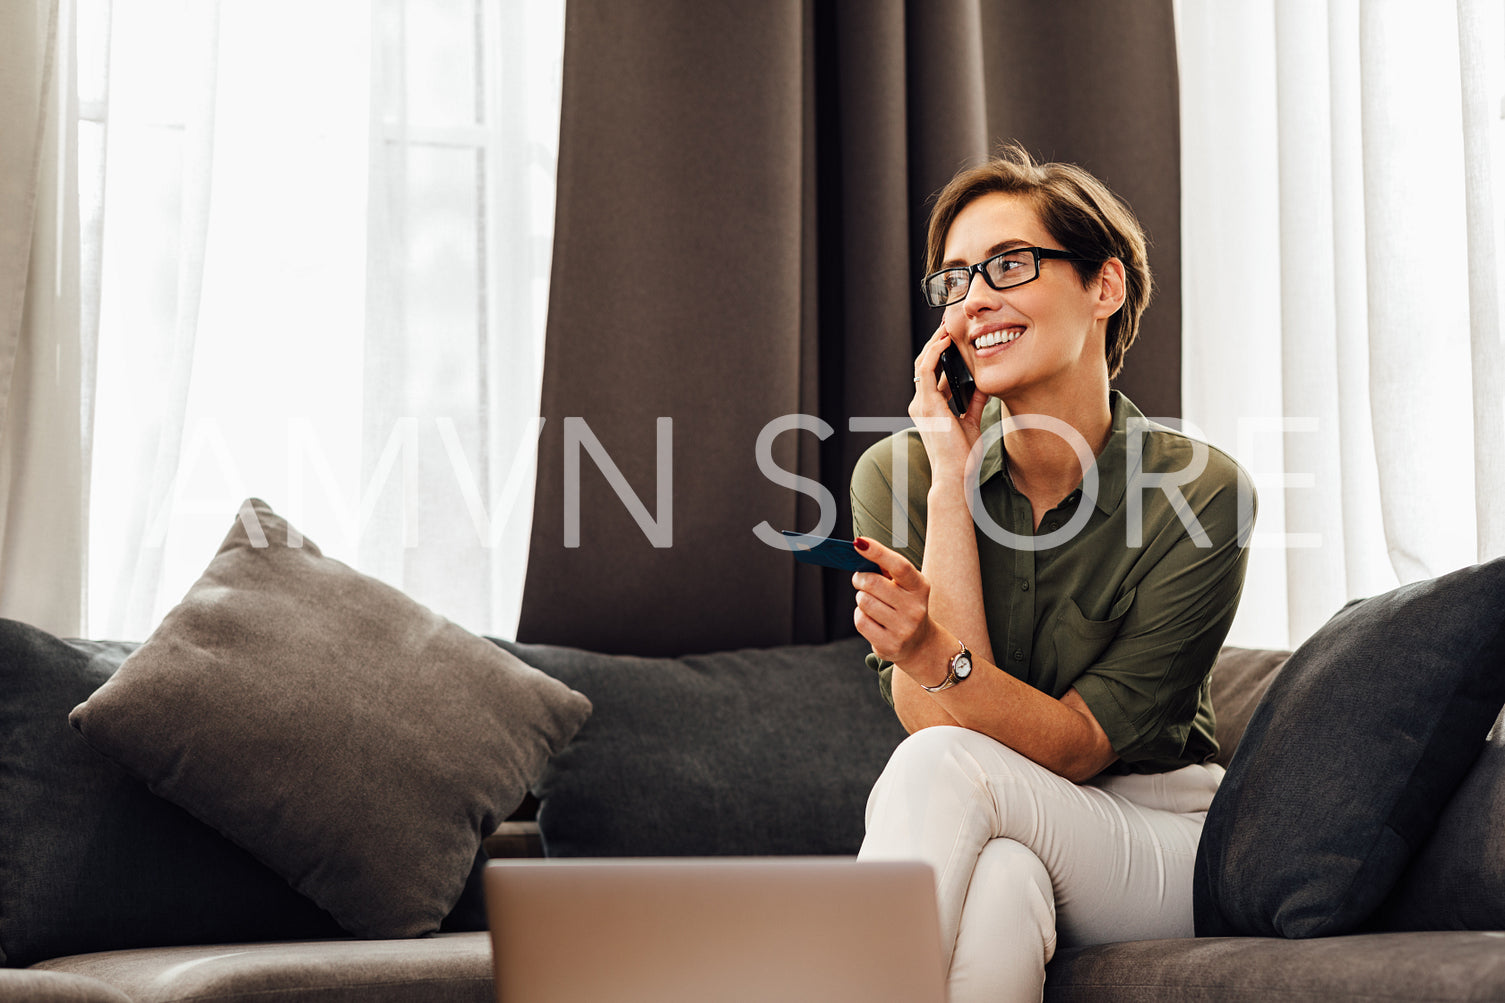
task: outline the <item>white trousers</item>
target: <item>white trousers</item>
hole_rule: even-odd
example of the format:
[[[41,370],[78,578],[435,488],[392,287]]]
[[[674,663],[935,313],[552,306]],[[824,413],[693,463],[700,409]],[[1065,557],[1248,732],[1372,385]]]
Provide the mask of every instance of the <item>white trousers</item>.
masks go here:
[[[1159,775],[1101,776],[1078,786],[981,733],[955,726],[919,730],[899,745],[871,793],[866,812],[866,834],[858,859],[919,859],[934,866],[950,1003],[1041,1000],[1045,967],[1057,948],[1130,940],[1184,937],[1193,935],[1192,872],[1203,820],[1224,771],[1215,764],[1195,765]]]

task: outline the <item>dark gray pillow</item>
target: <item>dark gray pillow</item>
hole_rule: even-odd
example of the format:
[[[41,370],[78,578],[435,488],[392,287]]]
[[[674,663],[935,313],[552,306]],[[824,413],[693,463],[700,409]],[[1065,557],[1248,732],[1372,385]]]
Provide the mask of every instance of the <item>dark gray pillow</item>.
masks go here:
[[[1422,843],[1479,753],[1505,698],[1505,558],[1349,604],[1292,654],[1256,709],[1206,819],[1193,876],[1197,935],[1322,936],[1353,931],[1373,913]]]
[[[339,936],[334,920],[265,866],[178,807],[153,795],[144,784],[84,743],[67,724],[68,712],[110,678],[135,645],[105,642],[65,641],[25,624],[0,619],[0,965],[21,966],[68,954],[177,944]]]
[[[69,719],[91,745],[244,848],[333,915],[346,930],[365,937],[415,936],[435,931],[459,898],[486,836],[518,804],[548,757],[567,742],[590,712],[588,700],[387,586],[323,555],[259,501],[250,500],[201,579],[111,680],[74,711]]]
[[[1389,931],[1434,930],[1505,930],[1505,826],[1500,815],[1505,808],[1505,715],[1498,719],[1481,754],[1450,801],[1429,838],[1416,855],[1368,928]]]
[[[670,659],[601,655],[568,648],[497,643],[590,697],[596,711],[572,743],[549,763],[534,789],[540,800],[538,822],[545,852],[549,856],[602,856],[812,854],[854,854],[862,839],[864,809],[869,790],[905,732],[881,696],[863,658],[871,647],[859,637],[824,645],[752,649]]]

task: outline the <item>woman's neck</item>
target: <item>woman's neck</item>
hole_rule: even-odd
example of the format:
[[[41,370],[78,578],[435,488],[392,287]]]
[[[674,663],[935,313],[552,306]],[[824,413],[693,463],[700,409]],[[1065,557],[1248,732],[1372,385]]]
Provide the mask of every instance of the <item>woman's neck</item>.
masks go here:
[[[1083,462],[1073,443],[1048,428],[1024,428],[1008,432],[1004,439],[1009,475],[1015,487],[1029,498],[1038,510],[1052,508],[1076,488],[1083,479]],[[1046,399],[1016,398],[1002,402],[1005,414],[1017,416],[1035,414],[1048,416],[1070,425],[1086,444],[1094,458],[1105,448],[1112,432],[1112,416],[1105,378],[1101,387],[1070,396],[1052,395]]]

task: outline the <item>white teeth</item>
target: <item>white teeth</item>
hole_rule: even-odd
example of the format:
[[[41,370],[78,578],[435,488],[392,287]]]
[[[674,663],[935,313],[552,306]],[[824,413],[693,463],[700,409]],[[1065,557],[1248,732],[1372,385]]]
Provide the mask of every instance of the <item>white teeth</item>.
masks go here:
[[[1009,329],[1011,330],[994,332],[977,338],[973,343],[975,348],[985,348],[1015,340],[1023,333],[1023,329]]]

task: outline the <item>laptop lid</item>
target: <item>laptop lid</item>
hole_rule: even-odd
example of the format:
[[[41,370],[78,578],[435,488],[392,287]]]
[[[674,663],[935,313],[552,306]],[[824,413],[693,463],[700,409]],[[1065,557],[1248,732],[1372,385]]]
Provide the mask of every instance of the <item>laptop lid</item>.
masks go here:
[[[847,858],[735,858],[560,859],[491,861],[484,873],[498,1003],[602,1003],[802,1000],[862,1003],[943,1003],[945,990],[932,869],[921,862],[857,862]]]

